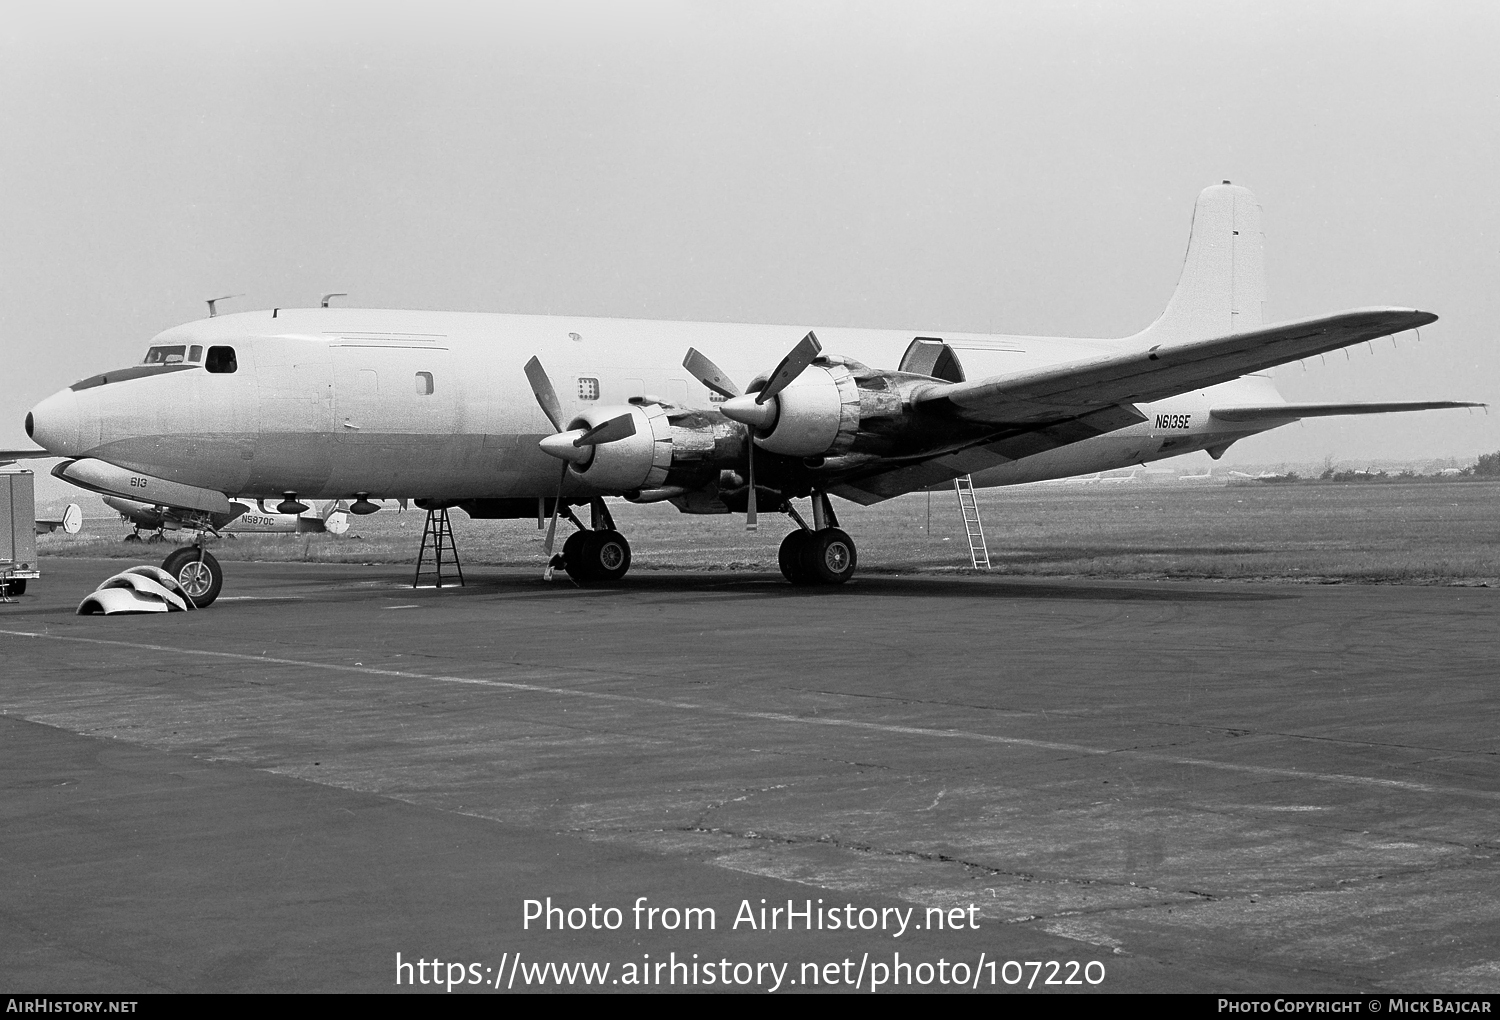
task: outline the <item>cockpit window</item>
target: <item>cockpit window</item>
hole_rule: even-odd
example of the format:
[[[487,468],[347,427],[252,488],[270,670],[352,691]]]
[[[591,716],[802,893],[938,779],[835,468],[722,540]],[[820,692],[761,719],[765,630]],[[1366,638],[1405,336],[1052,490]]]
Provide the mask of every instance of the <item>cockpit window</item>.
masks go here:
[[[208,349],[205,365],[206,370],[211,373],[233,373],[237,371],[237,362],[234,348],[226,346],[213,346]]]
[[[152,346],[142,363],[148,365],[179,364],[184,361],[187,348],[183,345],[176,345],[172,346]]]
[[[201,361],[202,357],[203,349],[201,345],[192,345],[189,350],[188,361],[192,363],[197,363]]]

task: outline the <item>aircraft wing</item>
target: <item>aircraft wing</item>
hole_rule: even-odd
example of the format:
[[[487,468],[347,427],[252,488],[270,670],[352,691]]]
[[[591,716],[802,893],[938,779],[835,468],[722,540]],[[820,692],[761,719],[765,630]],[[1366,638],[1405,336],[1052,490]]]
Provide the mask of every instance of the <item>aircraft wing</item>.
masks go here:
[[[34,449],[30,450],[0,450],[0,464],[9,463],[25,459],[47,459],[57,456],[41,449]]]
[[[980,445],[903,465],[892,465],[841,481],[828,491],[866,505],[1144,421],[1134,402],[1147,402],[1225,382],[1246,374],[1430,323],[1438,318],[1433,313],[1401,308],[1368,308],[1301,320],[1186,343],[1143,346],[1059,366],[967,382],[933,385],[914,400],[917,410],[995,425],[996,435]],[[1303,416],[1471,406],[1460,402],[1424,402],[1419,404],[1309,405],[1223,409],[1224,414],[1248,415],[1227,420],[1295,419]]]
[[[1298,320],[1201,340],[1141,347],[1062,365],[974,381],[933,386],[915,399],[917,409],[1004,427],[1073,419],[1108,407],[1157,400],[1220,383],[1251,373],[1369,340],[1420,327],[1438,319],[1433,313],[1403,308],[1369,308]]]
[[[1331,404],[1291,404],[1214,408],[1209,411],[1211,419],[1233,423],[1249,423],[1271,421],[1285,421],[1313,417],[1385,413],[1468,407],[1486,407],[1483,403],[1459,401],[1420,401],[1406,402]]]

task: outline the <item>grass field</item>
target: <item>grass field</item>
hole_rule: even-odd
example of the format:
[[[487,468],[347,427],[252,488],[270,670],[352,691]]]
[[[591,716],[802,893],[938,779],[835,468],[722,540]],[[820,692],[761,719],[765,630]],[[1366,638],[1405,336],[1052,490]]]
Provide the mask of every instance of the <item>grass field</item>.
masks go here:
[[[994,571],[1014,575],[1255,579],[1384,583],[1500,583],[1500,483],[1468,482],[1449,484],[1258,485],[1197,487],[1190,484],[1052,485],[980,490],[979,498]],[[684,516],[666,504],[639,507],[611,500],[617,523],[632,542],[635,569],[776,570],[776,550],[789,525],[780,515],[762,515],[760,532],[748,534],[737,516]],[[970,570],[963,527],[952,492],[932,496],[930,532],[927,495],[909,495],[867,509],[836,500],[842,526],[857,540],[861,571],[898,572]],[[354,522],[348,535],[248,536],[214,542],[215,554],[225,560],[414,563],[425,515],[384,511]],[[464,564],[541,564],[542,535],[534,521],[474,521],[455,509],[451,518]],[[45,556],[112,556],[154,562],[166,555],[164,546],[120,542],[126,526],[101,519],[87,521],[83,534],[39,536],[39,554]]]

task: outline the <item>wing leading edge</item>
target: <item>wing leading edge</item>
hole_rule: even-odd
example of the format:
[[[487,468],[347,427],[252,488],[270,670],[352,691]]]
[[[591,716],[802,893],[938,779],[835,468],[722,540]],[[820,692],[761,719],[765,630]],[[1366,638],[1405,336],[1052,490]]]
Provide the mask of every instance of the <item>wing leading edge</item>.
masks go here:
[[[1233,423],[1255,423],[1272,421],[1287,422],[1304,418],[1315,417],[1370,414],[1458,408],[1486,407],[1484,403],[1460,401],[1417,401],[1404,402],[1329,404],[1292,404],[1212,408],[1209,413],[1212,419]]]

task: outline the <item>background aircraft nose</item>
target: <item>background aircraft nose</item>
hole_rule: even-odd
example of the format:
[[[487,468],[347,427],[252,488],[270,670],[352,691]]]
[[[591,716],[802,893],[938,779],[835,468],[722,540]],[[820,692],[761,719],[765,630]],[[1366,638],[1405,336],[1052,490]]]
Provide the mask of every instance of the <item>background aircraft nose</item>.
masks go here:
[[[61,456],[76,456],[82,453],[80,438],[80,417],[76,394],[70,390],[63,390],[43,400],[28,413],[26,420],[26,431],[36,443],[51,453]]]

